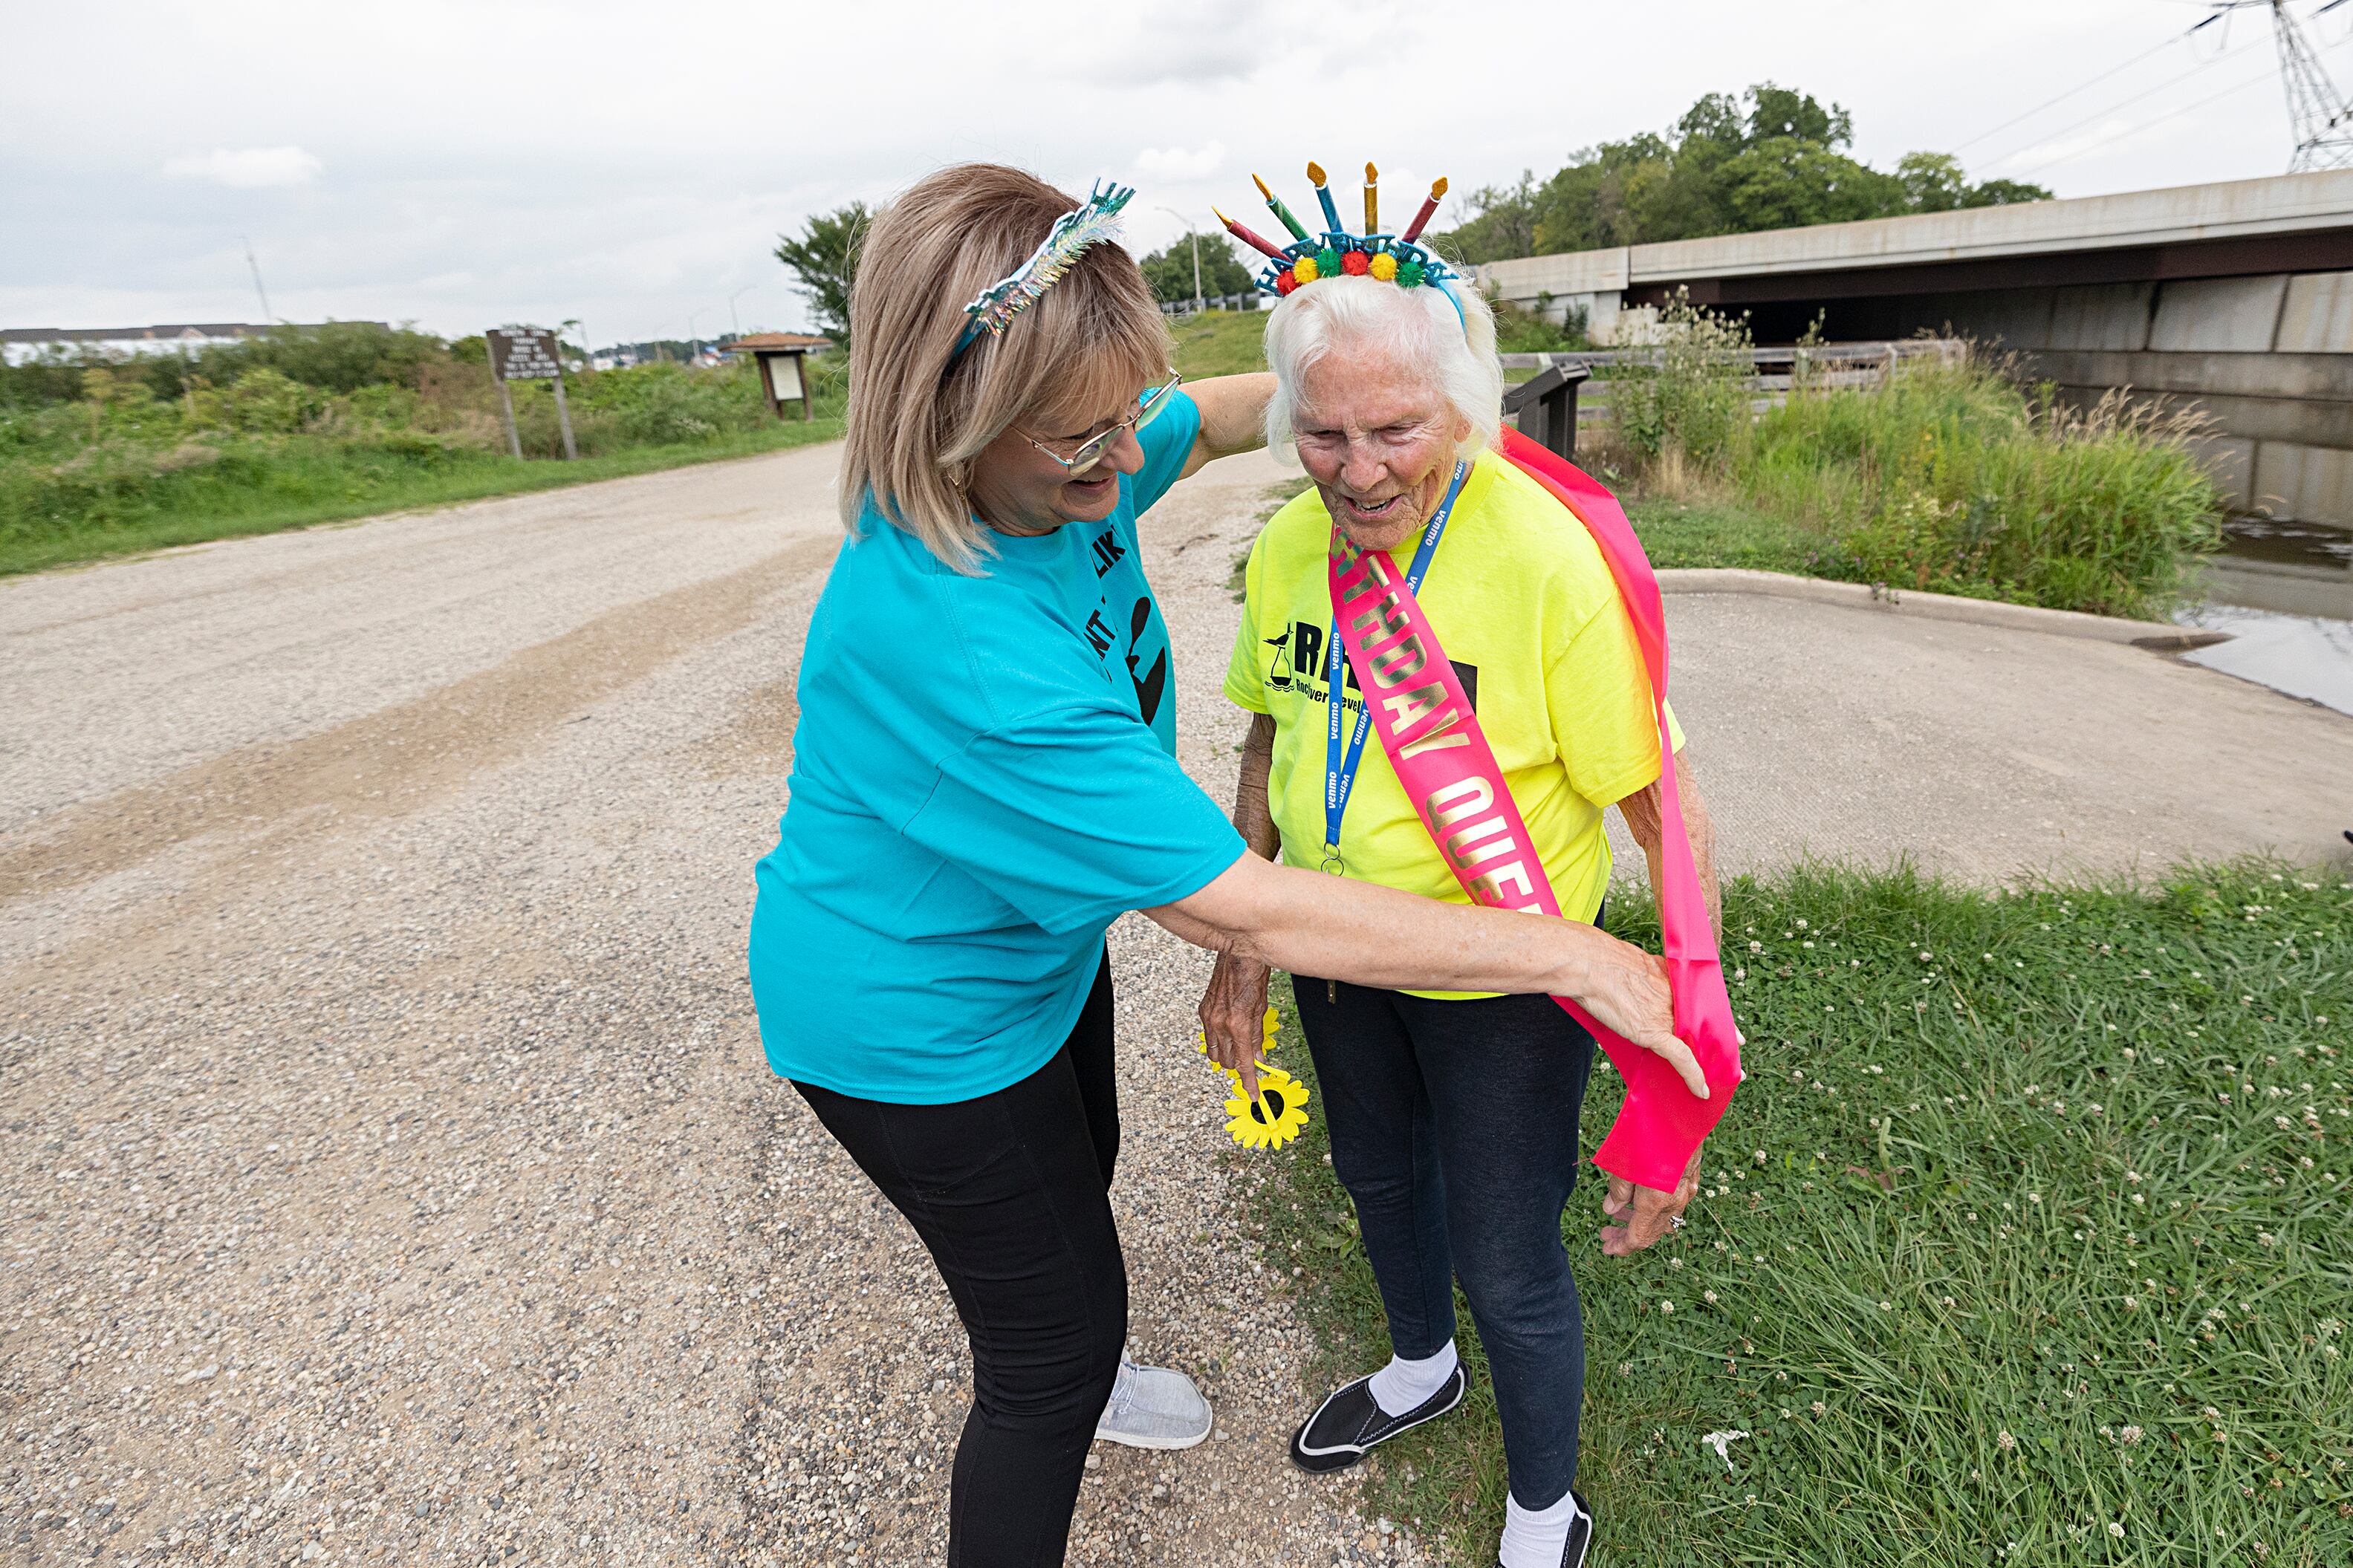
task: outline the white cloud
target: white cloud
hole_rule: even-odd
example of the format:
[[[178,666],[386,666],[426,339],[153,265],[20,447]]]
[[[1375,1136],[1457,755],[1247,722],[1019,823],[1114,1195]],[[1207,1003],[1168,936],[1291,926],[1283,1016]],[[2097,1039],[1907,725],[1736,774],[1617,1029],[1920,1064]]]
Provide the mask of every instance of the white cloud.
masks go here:
[[[322,160],[299,146],[286,145],[268,148],[218,149],[206,154],[176,157],[166,162],[162,170],[166,176],[208,180],[232,188],[262,188],[305,184],[316,179],[324,168]]]
[[[1223,165],[1227,150],[1221,142],[1213,140],[1195,151],[1175,147],[1165,149],[1144,149],[1135,155],[1134,164],[1139,174],[1169,181],[1189,181],[1202,179],[1216,172]]]

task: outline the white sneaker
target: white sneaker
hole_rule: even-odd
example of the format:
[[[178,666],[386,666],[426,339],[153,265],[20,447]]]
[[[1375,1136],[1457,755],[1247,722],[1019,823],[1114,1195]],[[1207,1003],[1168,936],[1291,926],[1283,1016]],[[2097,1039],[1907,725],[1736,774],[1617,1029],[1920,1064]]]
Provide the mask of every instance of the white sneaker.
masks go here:
[[[1182,1449],[1196,1446],[1208,1437],[1214,1424],[1212,1410],[1188,1377],[1173,1370],[1138,1365],[1123,1354],[1118,1378],[1097,1426],[1095,1438],[1146,1449]]]

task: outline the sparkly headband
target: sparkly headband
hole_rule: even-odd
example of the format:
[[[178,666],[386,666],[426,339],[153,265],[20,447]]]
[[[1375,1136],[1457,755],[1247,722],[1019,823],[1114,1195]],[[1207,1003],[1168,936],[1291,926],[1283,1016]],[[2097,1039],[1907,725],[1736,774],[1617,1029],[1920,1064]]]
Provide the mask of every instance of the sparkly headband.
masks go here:
[[[947,362],[951,367],[984,332],[1000,337],[1014,318],[1044,294],[1089,247],[1118,238],[1117,215],[1135,193],[1133,188],[1098,181],[1084,204],[1058,219],[1043,242],[1019,268],[983,291],[965,307],[966,321]]]
[[[1428,286],[1439,289],[1461,314],[1461,303],[1451,285],[1457,275],[1438,257],[1416,243],[1446,192],[1448,181],[1439,178],[1406,231],[1395,236],[1379,232],[1377,167],[1366,163],[1364,190],[1365,232],[1356,235],[1344,228],[1323,168],[1312,161],[1305,169],[1321,205],[1326,226],[1323,234],[1313,237],[1260,176],[1251,176],[1272,214],[1293,237],[1291,244],[1280,247],[1213,208],[1220,222],[1232,236],[1271,258],[1256,280],[1261,291],[1283,297],[1321,279],[1341,276],[1366,276],[1409,289]]]

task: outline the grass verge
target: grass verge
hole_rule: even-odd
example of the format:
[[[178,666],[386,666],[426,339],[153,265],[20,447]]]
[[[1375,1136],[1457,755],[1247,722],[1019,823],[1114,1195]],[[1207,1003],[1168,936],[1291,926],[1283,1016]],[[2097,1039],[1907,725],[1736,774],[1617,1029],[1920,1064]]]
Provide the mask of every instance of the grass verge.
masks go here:
[[[1256,311],[1208,310],[1170,324],[1176,345],[1174,366],[1191,381],[1222,375],[1266,371],[1263,341],[1267,314]]]
[[[1867,581],[1857,561],[1830,535],[1795,517],[1759,509],[1732,500],[1680,500],[1654,498],[1631,500],[1626,509],[1652,566],[1659,569],[1728,567],[1772,571],[1810,576]]]
[[[2353,1314],[2353,1103],[2344,1056],[2353,1016],[2353,881],[2253,862],[2180,870],[2158,889],[2042,887],[2006,896],[1960,890],[1915,875],[1808,868],[1726,889],[1726,922],[1750,1078],[1710,1146],[1704,1194],[1676,1238],[1623,1264],[1599,1255],[1599,1181],[1582,1186],[1564,1226],[1584,1300],[1589,1362],[1580,1476],[1611,1563],[2326,1564],[2353,1561],[2353,1388],[2342,1320]],[[1303,1399],[1388,1357],[1378,1300],[1317,1116],[1298,1145],[1259,1164],[1249,1210],[1271,1271],[1298,1291],[1317,1347]],[[1366,1509],[1411,1524],[1463,1564],[1492,1564],[1506,1488],[1500,1433],[1468,1309],[1458,1308],[1473,1392],[1461,1412],[1385,1447],[1363,1474]],[[1598,1071],[1584,1121],[1588,1153],[1616,1114],[1618,1079]],[[1654,921],[1637,894],[1612,899],[1612,928],[1655,942]],[[1308,1069],[1293,1024],[1281,1062]],[[1704,1436],[1739,1431],[1721,1460]]]
[[[39,524],[0,528],[0,575],[215,540],[270,532],[419,508],[444,506],[786,449],[840,437],[842,421],[839,416],[783,422],[702,440],[628,447],[572,462],[515,459],[502,454],[440,448],[410,452],[370,447],[289,442],[265,462],[221,461],[168,475],[128,506]]]

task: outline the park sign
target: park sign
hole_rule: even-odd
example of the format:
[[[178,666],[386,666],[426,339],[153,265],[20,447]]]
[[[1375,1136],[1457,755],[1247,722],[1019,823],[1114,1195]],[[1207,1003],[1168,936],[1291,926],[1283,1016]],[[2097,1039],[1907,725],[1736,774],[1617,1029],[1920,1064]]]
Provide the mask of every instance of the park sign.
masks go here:
[[[486,331],[484,334],[492,375],[498,388],[512,455],[520,459],[522,452],[508,383],[513,380],[546,380],[551,384],[566,459],[576,459],[577,450],[568,415],[557,333],[548,330],[524,326]]]
[[[556,333],[543,329],[511,328],[485,332],[493,374],[502,381],[523,379],[561,379],[561,364]]]

